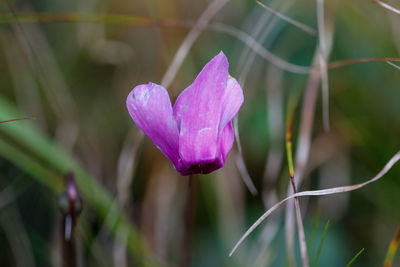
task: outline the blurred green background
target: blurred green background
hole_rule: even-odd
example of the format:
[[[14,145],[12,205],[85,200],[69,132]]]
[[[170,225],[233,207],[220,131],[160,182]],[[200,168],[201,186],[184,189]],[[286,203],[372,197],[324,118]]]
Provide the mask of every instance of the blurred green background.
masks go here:
[[[231,258],[229,252],[248,227],[270,206],[286,196],[289,179],[285,148],[286,117],[292,103],[298,103],[294,110],[293,147],[296,156],[299,132],[305,122],[301,119],[302,109],[312,109],[311,142],[300,190],[313,190],[363,182],[373,177],[400,148],[400,70],[384,61],[366,62],[328,69],[330,132],[323,128],[324,105],[317,75],[315,107],[305,105],[305,96],[313,80],[308,71],[314,61],[317,71],[320,40],[328,62],[359,58],[400,57],[400,15],[385,9],[371,1],[325,1],[323,20],[317,17],[317,1],[269,1],[264,4],[314,29],[314,34],[310,34],[272,14],[254,1],[232,0],[196,1],[178,0],[170,1],[74,0],[66,1],[44,0],[2,0],[0,6],[0,120],[27,117],[35,119],[0,124],[0,266],[61,266],[62,219],[56,201],[65,184],[63,174],[74,171],[84,205],[75,233],[79,266],[179,266],[187,178],[177,175],[170,163],[135,126],[126,110],[125,99],[133,86],[151,81],[165,86],[173,100],[192,82],[205,63],[222,50],[229,58],[231,75],[238,79],[244,90],[245,101],[238,115],[238,124],[242,153],[234,146],[228,157],[225,167],[211,174],[197,176],[196,211],[191,266],[288,266],[285,232],[285,207],[280,208],[247,238]],[[300,199],[310,262],[314,262],[326,221],[330,221],[318,266],[345,266],[359,250],[366,248],[352,266],[379,266],[383,264],[388,247],[400,220],[400,168],[396,165],[380,181],[351,193]],[[246,169],[259,194],[251,194],[241,178]],[[299,247],[295,240],[296,263],[300,265]],[[400,264],[397,256],[393,264]]]

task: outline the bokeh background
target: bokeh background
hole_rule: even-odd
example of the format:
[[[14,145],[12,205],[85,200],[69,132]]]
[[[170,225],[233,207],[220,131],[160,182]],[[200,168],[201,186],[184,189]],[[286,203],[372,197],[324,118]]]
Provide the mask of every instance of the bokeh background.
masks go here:
[[[285,147],[286,117],[294,111],[293,142],[295,166],[304,162],[299,190],[313,190],[363,182],[375,176],[400,148],[400,69],[383,61],[366,62],[331,68],[324,63],[359,58],[400,57],[400,16],[371,1],[325,1],[322,13],[318,12],[317,1],[263,1],[265,5],[310,27],[305,31],[273,14],[253,1],[235,0],[190,1],[184,0],[113,1],[109,0],[2,0],[0,6],[0,120],[27,117],[34,119],[0,124],[0,266],[61,266],[62,218],[57,206],[57,197],[65,188],[64,174],[73,171],[84,205],[75,232],[78,266],[178,266],[180,258],[184,211],[188,180],[175,172],[171,164],[135,126],[126,110],[125,99],[133,86],[151,81],[165,86],[173,100],[192,82],[205,63],[222,50],[229,58],[231,75],[238,79],[244,90],[245,100],[236,122],[242,150],[235,143],[224,168],[211,174],[196,176],[196,212],[192,249],[191,266],[287,266],[289,262],[285,233],[285,206],[277,210],[246,239],[231,258],[229,252],[244,232],[262,213],[287,194],[289,176]],[[395,165],[380,181],[350,193],[300,199],[310,260],[314,263],[326,222],[330,221],[320,255],[319,266],[345,266],[360,249],[365,249],[352,266],[379,266],[383,264],[388,247],[400,220],[400,168]],[[324,66],[328,66],[329,106],[324,105],[320,79],[325,77]],[[310,129],[309,135],[310,144],[298,142],[299,132],[308,125]],[[301,265],[296,233],[294,247],[297,264]],[[305,145],[310,154],[298,157],[298,148]],[[322,124],[329,109],[330,131]],[[249,178],[253,181],[255,188],[245,186]],[[400,8],[398,1],[390,1],[394,7]],[[304,120],[304,109],[310,113]],[[397,256],[394,266],[400,262]]]

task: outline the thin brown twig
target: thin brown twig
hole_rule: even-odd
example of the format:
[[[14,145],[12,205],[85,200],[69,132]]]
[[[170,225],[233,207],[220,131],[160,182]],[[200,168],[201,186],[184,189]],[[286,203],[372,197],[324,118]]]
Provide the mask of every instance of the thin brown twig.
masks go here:
[[[400,58],[386,57],[376,57],[374,58],[368,58],[350,59],[344,60],[334,61],[328,64],[328,69],[333,69],[341,67],[364,62],[384,61],[393,61],[400,62]]]
[[[21,23],[53,22],[75,22],[98,23],[102,23],[106,22],[112,24],[123,24],[150,25],[154,25],[160,22],[160,20],[155,20],[155,19],[143,16],[137,16],[114,14],[91,14],[83,13],[61,12],[54,13],[46,12],[32,13],[27,12],[23,13],[16,13],[2,14],[0,17],[0,24],[11,24],[16,22]],[[171,20],[163,20],[162,23],[169,23]]]
[[[0,15],[0,24],[15,23],[56,22],[78,22],[101,23],[124,24],[132,24],[146,26],[167,26],[186,27],[193,26],[193,22],[187,21],[181,21],[169,19],[163,20],[158,20],[146,17],[126,16],[111,14],[86,14],[64,13],[40,13],[36,14],[28,13],[19,13],[11,15]],[[296,73],[302,74],[309,73],[308,67],[294,65],[287,62],[285,62],[273,55],[250,36],[244,32],[231,26],[219,23],[207,24],[205,29],[209,29],[222,32],[235,37],[242,41],[252,49],[259,55],[268,60],[280,68]],[[346,60],[335,61],[328,64],[328,69],[333,69],[345,66],[364,62],[383,61],[400,61],[400,58],[388,57],[376,57],[374,58],[348,59]]]
[[[295,203],[296,219],[298,230],[299,241],[301,253],[302,265],[304,267],[309,267],[308,255],[304,228],[302,221],[302,219],[299,201],[297,197],[294,198]],[[294,193],[296,194],[297,192],[296,187],[294,181],[294,177],[291,176],[291,181]]]
[[[193,26],[193,22],[189,21],[182,21],[170,19],[165,19],[163,20],[146,17],[109,14],[94,14],[72,13],[65,13],[61,12],[59,13],[24,13],[6,14],[0,15],[0,24],[25,23],[50,22],[71,22],[75,23],[77,22],[98,23],[121,24],[148,26],[167,26],[186,27]],[[328,64],[328,69],[332,69],[363,62],[382,61],[400,61],[400,58],[386,57],[378,57],[374,58],[350,59],[345,60],[335,61]],[[210,29],[223,32],[230,35],[236,36],[237,33],[246,34],[238,29],[236,29],[233,33],[232,28],[221,27],[229,25],[215,24],[216,23],[207,25],[206,29],[210,28]],[[266,54],[259,46],[255,47],[249,46],[260,55]],[[245,41],[249,36],[243,34],[243,38],[237,37],[248,45],[250,41]],[[304,69],[299,69],[294,72],[303,73],[309,73]],[[371,1],[380,2],[376,0]],[[252,43],[255,40],[251,40]]]
[[[24,120],[32,120],[35,118],[31,118],[27,117],[25,118],[18,118],[6,120],[0,121],[0,123],[4,123],[17,121]]]

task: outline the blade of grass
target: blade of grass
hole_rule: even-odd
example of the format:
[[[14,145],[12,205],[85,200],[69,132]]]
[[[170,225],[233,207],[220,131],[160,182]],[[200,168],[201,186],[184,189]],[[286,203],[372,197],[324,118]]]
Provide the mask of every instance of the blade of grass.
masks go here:
[[[389,61],[386,61],[388,64],[398,69],[400,69],[400,66],[397,65]]]
[[[362,252],[363,254],[364,248],[362,248],[350,261],[346,266],[347,267],[351,266],[351,265],[361,254]]]
[[[5,58],[7,63],[15,94],[17,106],[19,109],[27,114],[33,115],[37,119],[37,123],[44,130],[48,128],[44,113],[42,102],[40,95],[39,88],[35,80],[34,73],[30,68],[30,64],[28,64],[19,41],[16,37],[15,33],[7,35],[4,34],[0,35],[0,44],[4,52]],[[30,88],[30,90],[26,90],[26,88]]]
[[[265,219],[269,217],[269,215],[287,201],[296,197],[309,196],[319,196],[328,195],[347,192],[353,191],[361,188],[382,178],[393,166],[396,163],[400,160],[400,151],[398,151],[387,163],[383,168],[377,175],[363,183],[353,185],[336,187],[327,189],[308,191],[299,192],[289,196],[277,203],[264,213],[245,233],[239,240],[235,245],[229,255],[230,257],[238,247],[251,232],[262,223]]]
[[[310,240],[308,244],[309,244],[309,258],[312,259],[312,253],[314,250],[314,248],[316,240],[316,236],[318,228],[319,222],[319,214],[318,209],[313,215],[311,225],[310,236],[309,240]]]
[[[269,130],[269,135],[270,145],[264,167],[261,196],[263,201],[264,207],[268,208],[278,201],[277,187],[276,185],[281,171],[284,158],[284,128],[283,87],[283,71],[273,66],[268,66],[266,71],[265,80],[265,96],[267,117],[265,122]],[[273,253],[269,246],[274,239],[278,234],[281,217],[281,212],[276,212],[264,226],[262,231],[259,235],[247,254],[249,258],[245,266],[264,266],[273,261]]]
[[[400,10],[393,7],[385,3],[378,0],[372,0],[372,1],[386,9],[398,14],[400,14]]]
[[[74,146],[79,128],[76,122],[77,107],[75,101],[70,92],[70,90],[58,64],[53,50],[47,38],[38,25],[34,24],[26,24],[14,23],[12,27],[15,38],[15,44],[26,58],[30,69],[39,82],[44,95],[57,118],[58,125],[56,129],[55,138],[62,146],[71,150]],[[12,11],[11,6],[5,9]],[[18,69],[18,73],[21,71]]]
[[[238,153],[237,157],[236,158],[236,165],[240,173],[241,178],[252,195],[254,196],[258,194],[258,191],[255,186],[248,172],[244,161],[242,152],[242,148],[240,140],[238,125],[238,116],[236,116],[233,121],[235,140],[237,145]]]
[[[113,200],[109,194],[76,160],[55,144],[43,134],[28,120],[22,123],[4,124],[0,126],[0,155],[16,165],[30,174],[40,182],[47,186],[57,194],[60,193],[64,186],[63,175],[72,169],[76,175],[76,182],[85,202],[90,206],[104,219],[109,213],[113,204]],[[122,212],[120,208],[114,208],[112,216],[115,220],[107,225],[111,233],[116,236],[118,228],[128,229],[125,233],[128,240],[128,247],[133,256],[139,263],[146,264],[153,264],[157,265],[151,257],[149,252],[135,226],[131,225],[128,220]],[[12,117],[22,117],[16,109],[4,99],[0,97],[0,120]]]
[[[275,42],[277,37],[278,36],[274,35],[275,31],[280,32],[283,27],[279,22],[279,18],[277,16],[273,16],[270,12],[260,17],[257,21],[253,21],[257,11],[255,7],[250,14],[249,13],[245,22],[243,26],[250,28],[246,32],[254,41],[254,43],[261,43],[263,44],[262,48],[271,46],[271,44]],[[236,66],[236,73],[238,73],[238,82],[244,87],[245,87],[248,75],[250,74],[257,55],[255,48],[251,47],[251,43],[242,48],[240,54],[238,63]],[[293,4],[293,2],[283,1],[278,1],[274,0],[271,3],[275,9],[283,13]]]
[[[319,46],[319,60],[321,75],[322,94],[323,114],[323,121],[324,129],[328,132],[330,128],[329,113],[329,86],[327,66],[328,56],[329,56],[326,45],[326,36],[327,38],[325,23],[324,0],[317,0],[317,18],[318,24]]]
[[[287,257],[289,262],[290,266],[295,266],[294,240],[294,221],[295,219],[293,215],[293,209],[294,205],[293,200],[292,202],[288,202],[286,211],[285,212],[285,232]],[[294,113],[297,106],[301,99],[302,90],[290,90],[289,98],[288,103],[288,109],[286,121],[287,123],[291,120],[293,120]],[[293,163],[293,159],[289,164],[289,170],[293,169],[289,172],[293,172],[294,176]],[[292,194],[292,186],[293,185],[289,184],[288,193],[286,194]],[[295,182],[295,186],[298,181],[299,174],[297,171],[296,174],[297,179]],[[290,146],[289,154],[293,154]],[[285,146],[288,146],[287,142]],[[289,133],[287,131],[286,135]],[[292,155],[290,155],[291,159]]]
[[[167,89],[174,79],[179,69],[187,55],[194,43],[200,35],[209,22],[219,11],[223,6],[229,2],[229,0],[213,0],[202,13],[183,41],[177,51],[172,61],[164,75],[161,81],[161,85]]]
[[[256,3],[273,14],[284,20],[289,23],[293,25],[307,33],[313,36],[317,35],[316,34],[316,30],[307,25],[288,17],[281,13],[269,7],[257,0],[255,0]]]
[[[298,185],[302,182],[304,175],[311,143],[311,134],[314,117],[316,101],[317,97],[320,79],[320,75],[319,68],[317,64],[318,56],[318,51],[316,51],[313,62],[313,67],[310,74],[304,96],[301,114],[299,133],[297,139],[297,144],[295,164],[296,176],[295,184]],[[288,201],[285,212],[285,230],[287,254],[289,255],[289,259],[294,259],[294,206],[293,201]],[[287,195],[292,194],[292,187],[289,183],[287,191]],[[291,265],[294,263],[291,260]]]
[[[296,178],[295,182],[296,186],[300,186],[305,177],[307,163],[309,158],[314,120],[318,90],[321,79],[321,67],[318,63],[320,60],[320,50],[318,46],[314,53],[313,61],[303,99],[300,122],[300,127],[297,139],[297,144],[295,160],[295,164]],[[287,251],[293,254],[294,248],[293,249],[294,224],[293,212],[294,206],[292,200],[287,203],[285,214],[285,228]],[[326,50],[326,54],[329,54],[331,50],[333,38],[333,23],[326,23],[325,26],[324,43]],[[287,196],[291,194],[290,187],[289,185]],[[329,22],[332,20],[326,20]]]
[[[391,267],[392,265],[395,254],[398,248],[399,243],[400,239],[400,224],[399,224],[394,235],[392,240],[389,246],[383,266],[386,267]]]
[[[286,132],[286,148],[288,164],[290,178],[292,183],[293,189],[295,191],[296,191],[294,181],[294,169],[293,165],[292,146],[292,130],[294,114],[294,107],[292,107],[290,111],[288,113]]]
[[[263,46],[252,37],[244,31],[240,31],[237,29],[229,25],[218,23],[209,24],[211,28],[228,34],[234,36],[238,39],[242,41],[247,45],[253,49],[258,55],[267,60],[279,68],[293,73],[301,74],[305,74],[309,73],[309,67],[293,64],[284,60],[263,47]]]
[[[329,225],[330,221],[328,220],[325,226],[321,240],[318,248],[316,257],[314,262],[312,266],[315,267],[317,267],[319,262],[320,257],[322,250],[326,235]]]
[[[296,184],[295,186],[294,177],[293,157],[292,154],[292,128],[293,124],[294,112],[295,108],[293,106],[288,115],[287,125],[286,138],[286,145],[287,157],[289,169],[290,179],[294,193],[297,193]],[[303,267],[307,267],[309,266],[306,240],[305,235],[301,214],[299,202],[298,198],[296,196],[295,201],[295,207],[297,224],[299,240],[302,262]],[[294,258],[290,260],[294,263]]]

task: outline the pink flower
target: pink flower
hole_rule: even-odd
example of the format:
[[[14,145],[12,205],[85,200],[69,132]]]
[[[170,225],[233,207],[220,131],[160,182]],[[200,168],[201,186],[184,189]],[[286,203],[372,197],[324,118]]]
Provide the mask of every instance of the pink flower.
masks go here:
[[[228,74],[229,62],[222,51],[216,56],[208,62],[192,84],[181,93],[172,108],[167,90],[158,84],[150,83],[136,86],[127,97],[127,108],[132,118],[136,124],[172,162],[176,170],[183,175],[202,173],[207,174],[224,166],[226,157],[234,142],[234,134],[232,124],[232,120],[240,108],[244,99],[242,89],[236,80]]]

